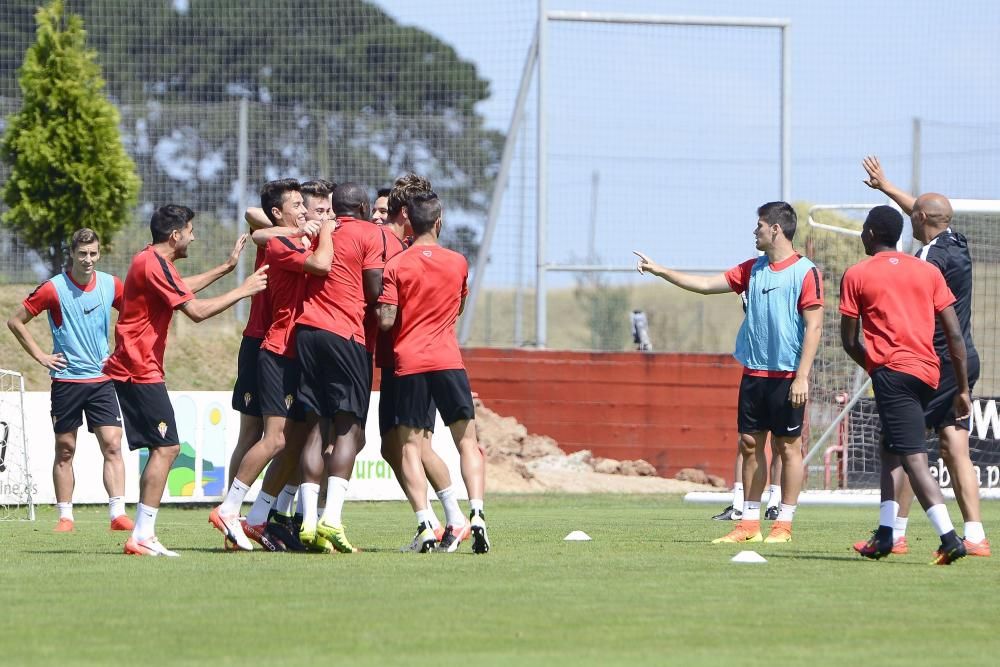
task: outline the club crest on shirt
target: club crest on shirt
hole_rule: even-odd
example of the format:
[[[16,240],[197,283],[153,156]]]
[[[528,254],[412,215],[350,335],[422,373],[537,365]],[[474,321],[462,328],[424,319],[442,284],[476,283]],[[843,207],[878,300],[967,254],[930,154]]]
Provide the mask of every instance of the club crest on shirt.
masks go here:
[[[899,259],[897,258],[889,258],[889,262],[894,265],[899,263]]]
[[[165,437],[167,430],[167,426],[166,422],[162,421],[157,425],[157,430],[161,437]]]
[[[422,254],[428,257],[431,257],[432,255],[432,251],[430,250],[426,250],[422,251]]]
[[[286,409],[290,409],[291,406],[294,401],[294,399],[292,395],[291,394],[287,394],[284,399],[284,402],[286,406]]]
[[[245,406],[249,406],[249,404],[251,401],[253,397],[251,393],[249,392],[245,392],[243,396],[243,401],[244,399]]]

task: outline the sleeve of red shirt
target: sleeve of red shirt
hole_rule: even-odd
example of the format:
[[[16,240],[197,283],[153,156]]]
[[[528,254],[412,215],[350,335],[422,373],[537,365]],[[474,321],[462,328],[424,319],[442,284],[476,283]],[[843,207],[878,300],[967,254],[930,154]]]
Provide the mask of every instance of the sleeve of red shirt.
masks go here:
[[[954,304],[956,299],[948,287],[943,275],[938,269],[933,272],[934,287],[933,300],[935,312],[939,313],[949,306]]]
[[[55,287],[50,280],[49,279],[37,286],[33,292],[23,301],[23,306],[33,317],[44,311],[51,309],[58,306],[58,295]]]
[[[120,277],[114,276],[114,299],[111,305],[117,310],[121,310],[123,300],[124,284]]]
[[[302,272],[305,261],[314,252],[310,249],[300,246],[285,237],[277,237],[269,240],[266,246],[264,263],[270,267],[292,272]]]
[[[856,319],[860,317],[860,308],[858,288],[859,284],[856,278],[854,267],[847,269],[841,280],[840,297],[840,305],[839,310],[842,315]]]
[[[383,289],[378,301],[385,304],[392,305],[398,305],[398,295],[396,269],[398,265],[398,261],[391,261],[386,263],[383,275]]]
[[[386,243],[386,239],[381,228],[376,226],[372,225],[374,233],[367,234],[365,238],[364,251],[364,255],[362,265],[362,270],[377,269],[383,269],[385,265]]]
[[[171,309],[175,309],[181,305],[194,299],[194,295],[187,287],[180,276],[169,263],[157,261],[154,259],[146,263],[146,277],[149,288],[163,300]]]
[[[752,268],[757,259],[750,259],[734,267],[725,273],[725,277],[730,287],[735,293],[740,294],[746,291],[749,286],[749,282]]]
[[[810,307],[824,304],[822,275],[817,267],[813,267],[808,271],[803,280],[803,284],[798,303],[798,310],[801,312]]]

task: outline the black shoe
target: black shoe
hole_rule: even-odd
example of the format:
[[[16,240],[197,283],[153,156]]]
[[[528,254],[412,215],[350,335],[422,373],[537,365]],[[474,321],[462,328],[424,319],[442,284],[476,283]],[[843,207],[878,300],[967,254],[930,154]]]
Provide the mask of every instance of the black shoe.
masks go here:
[[[742,519],[742,512],[735,510],[731,504],[720,513],[712,517],[713,520],[722,521],[737,521]]]
[[[284,550],[296,552],[304,552],[308,549],[300,540],[297,532],[292,530],[291,526],[276,520],[272,520],[266,525],[265,534],[269,540],[276,544],[280,544]]]
[[[950,533],[942,537],[942,543],[938,550],[934,552],[934,559],[930,564],[937,565],[948,565],[968,554],[963,540],[957,537],[954,530]]]
[[[772,521],[777,520],[779,515],[779,506],[772,506],[766,508],[764,515],[764,519]]]

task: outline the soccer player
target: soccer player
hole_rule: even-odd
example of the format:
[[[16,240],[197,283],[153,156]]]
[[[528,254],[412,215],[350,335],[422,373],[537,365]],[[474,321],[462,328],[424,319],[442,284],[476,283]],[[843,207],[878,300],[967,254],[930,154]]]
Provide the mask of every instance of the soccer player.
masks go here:
[[[213,298],[198,299],[193,295],[232,271],[247,240],[245,233],[240,237],[226,262],[211,270],[183,280],[173,263],[187,256],[189,246],[194,240],[193,211],[185,206],[167,205],[155,210],[150,221],[152,243],[134,256],[125,280],[122,311],[115,328],[116,349],[104,364],[104,372],[113,380],[124,418],[124,424],[130,450],[149,449],[149,456],[140,480],[140,497],[132,534],[123,547],[126,554],[150,556],[177,556],[159,542],[155,534],[156,517],[170,468],[180,449],[173,409],[164,383],[163,360],[169,326],[174,310],[179,309],[194,322],[199,322],[225,310],[240,300],[264,290],[267,284],[266,265],[259,268],[239,287]]]
[[[888,181],[876,157],[866,157],[863,163],[869,177],[865,183],[891,197],[911,219],[914,237],[924,245],[915,256],[938,267],[956,300],[954,306],[965,342],[969,388],[973,390],[980,373],[980,359],[971,335],[972,265],[966,237],[951,228],[952,209],[948,199],[939,194],[928,193],[915,198]],[[981,521],[978,480],[969,453],[970,420],[956,420],[953,408],[954,397],[957,391],[944,331],[938,323],[934,335],[934,347],[941,365],[940,383],[925,412],[925,425],[938,433],[940,444],[940,453],[950,472],[958,503],[964,519],[964,543],[969,556],[990,556],[990,545]],[[893,553],[906,553],[908,549],[905,536],[909,512],[914,496],[904,476],[901,487],[897,489],[896,498],[900,505],[895,524]]]
[[[862,228],[862,243],[869,258],[847,269],[841,281],[841,340],[846,353],[870,374],[883,434],[881,453],[881,502],[878,527],[871,539],[854,547],[864,557],[875,559],[890,555],[893,545],[893,528],[898,508],[894,491],[900,477],[906,474],[916,495],[942,541],[931,563],[946,565],[966,555],[965,545],[955,532],[940,489],[928,470],[924,417],[929,402],[939,384],[940,362],[933,343],[936,315],[946,337],[957,389],[952,405],[957,419],[967,419],[972,411],[967,375],[965,346],[952,295],[937,267],[895,250],[903,225],[901,214],[890,206],[877,206],[870,211]],[[858,337],[863,331],[864,343]]]
[[[366,307],[375,302],[381,290],[383,262],[382,258],[384,237],[379,227],[370,223],[370,205],[365,188],[356,183],[342,183],[333,190],[332,202],[338,225],[333,235],[336,251],[327,276],[310,276],[307,280],[302,312],[296,320],[296,350],[302,366],[302,398],[308,411],[332,421],[332,427],[322,434],[322,458],[315,451],[320,445],[314,441],[307,443],[303,456],[303,480],[299,492],[304,515],[299,539],[306,544],[314,543],[317,537],[327,540],[340,552],[351,553],[358,551],[348,540],[342,518],[342,511],[357,454],[364,447],[364,428],[370,400],[372,373],[371,362],[365,344],[364,319]],[[325,473],[328,485],[325,509],[322,518],[318,516],[319,483]]]
[[[277,549],[265,533],[269,510],[286,479],[297,465],[307,429],[304,410],[297,396],[301,375],[299,363],[294,353],[293,326],[303,298],[306,273],[325,277],[333,258],[332,233],[336,223],[327,216],[320,228],[316,253],[297,236],[274,236],[267,241],[264,262],[268,266],[269,300],[271,308],[271,324],[262,343],[258,359],[260,401],[264,424],[263,436],[245,454],[223,502],[210,513],[209,522],[241,550],[252,550],[251,538],[267,550]],[[305,223],[306,207],[299,183],[291,178],[265,183],[261,190],[261,206],[276,227],[298,229]],[[254,481],[272,460],[261,491],[245,521],[240,522],[239,513],[242,502]],[[322,186],[310,185],[310,198],[326,202],[329,194]]]
[[[821,336],[823,299],[821,274],[813,263],[796,252],[792,245],[797,219],[794,209],[786,202],[770,202],[757,209],[758,220],[754,232],[756,249],[765,255],[746,261],[725,273],[712,276],[698,276],[664,268],[638,252],[640,273],[649,272],[687,290],[704,294],[735,292],[747,295],[747,313],[737,336],[735,356],[744,366],[739,392],[738,426],[743,456],[743,481],[751,480],[742,518],[732,531],[714,543],[760,542],[760,504],[765,483],[766,459],[764,449],[769,431],[782,460],[781,485],[782,500],[777,517],[765,542],[778,543],[791,541],[792,523],[803,478],[801,440],[805,405],[808,398],[808,379]]]
[[[485,457],[477,438],[474,407],[469,383],[454,329],[467,295],[468,263],[462,255],[440,246],[438,241],[442,224],[442,205],[436,194],[429,192],[412,196],[407,203],[408,216],[415,235],[412,247],[387,261],[380,299],[380,328],[386,332],[399,323],[394,336],[394,364],[396,378],[395,419],[402,444],[401,481],[418,523],[418,541],[429,548],[436,542],[430,521],[422,449],[433,431],[436,407],[450,431],[461,458],[462,473],[470,498],[470,522],[450,516],[437,550],[453,553],[471,533],[473,553],[484,554],[490,549],[484,514],[485,478]]]
[[[8,320],[8,327],[26,352],[51,373],[51,423],[55,434],[55,456],[52,472],[59,517],[54,532],[70,532],[74,530],[72,498],[75,481],[73,466],[78,431],[85,413],[89,430],[95,434],[104,460],[103,479],[109,498],[111,530],[132,530],[132,522],[125,513],[125,469],[121,454],[121,413],[111,380],[102,371],[103,362],[109,355],[108,341],[111,309],[121,310],[123,287],[121,279],[95,269],[100,259],[100,243],[97,233],[84,227],[73,234],[70,245],[71,269],[42,282],[22,303]],[[54,351],[49,355],[41,349],[26,326],[35,316],[47,311]]]
[[[385,223],[389,216],[388,203],[389,198],[392,188],[382,188],[378,190],[372,210],[371,218],[372,222],[381,225]]]

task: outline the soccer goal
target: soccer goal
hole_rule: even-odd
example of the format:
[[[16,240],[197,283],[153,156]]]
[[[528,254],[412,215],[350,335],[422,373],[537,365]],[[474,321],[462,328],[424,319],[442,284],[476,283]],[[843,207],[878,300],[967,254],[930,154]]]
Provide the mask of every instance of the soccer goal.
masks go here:
[[[22,375],[15,371],[0,369],[0,520],[35,520],[34,501],[35,489],[31,477],[25,428],[24,407],[24,380]]]
[[[865,258],[860,238],[862,220],[874,204],[816,205],[809,211],[806,252],[823,271],[826,296],[822,340],[812,374],[809,416],[813,438],[806,462],[810,471],[810,488],[835,488],[853,490],[877,489],[879,485],[879,450],[880,428],[869,377],[843,352],[840,341],[839,284],[846,269]],[[973,409],[970,451],[985,497],[1000,493],[1000,414],[996,405],[1000,397],[1000,361],[997,356],[1000,324],[1000,200],[951,200],[955,213],[951,227],[968,238],[974,274],[972,334],[981,359],[981,376],[973,391]],[[932,432],[927,440],[931,470],[942,488],[950,487],[950,474],[939,458],[939,443]],[[919,247],[904,215],[906,224],[899,250],[914,253]]]

